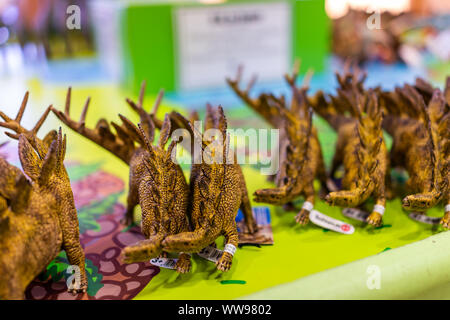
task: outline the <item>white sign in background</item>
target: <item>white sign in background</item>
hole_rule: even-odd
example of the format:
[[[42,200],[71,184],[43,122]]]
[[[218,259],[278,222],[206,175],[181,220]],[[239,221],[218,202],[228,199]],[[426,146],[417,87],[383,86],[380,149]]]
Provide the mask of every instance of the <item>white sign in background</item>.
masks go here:
[[[226,77],[234,77],[238,67],[241,63],[245,68],[245,73],[247,77],[258,73],[258,79],[263,81],[279,79],[290,68],[292,35],[291,20],[291,7],[289,3],[259,3],[257,4],[241,4],[222,6],[190,8],[179,8],[175,10],[178,50],[178,84],[180,89],[185,90],[224,86]]]

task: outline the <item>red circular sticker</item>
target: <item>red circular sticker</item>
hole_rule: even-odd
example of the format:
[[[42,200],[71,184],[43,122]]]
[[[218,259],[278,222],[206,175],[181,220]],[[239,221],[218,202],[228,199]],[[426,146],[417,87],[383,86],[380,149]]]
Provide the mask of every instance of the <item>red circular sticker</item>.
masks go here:
[[[351,228],[350,229],[350,225],[347,224],[343,224],[341,227],[341,230],[345,232],[348,232]]]

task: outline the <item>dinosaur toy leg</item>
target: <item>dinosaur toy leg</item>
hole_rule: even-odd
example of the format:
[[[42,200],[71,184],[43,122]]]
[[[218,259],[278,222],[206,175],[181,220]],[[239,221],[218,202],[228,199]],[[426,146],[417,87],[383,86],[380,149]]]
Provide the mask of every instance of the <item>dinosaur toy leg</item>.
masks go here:
[[[287,194],[287,190],[284,186],[279,188],[265,189],[256,190],[254,194],[254,201],[258,202],[262,202],[276,205],[285,204],[283,203],[289,202],[286,198]]]
[[[191,265],[190,255],[189,255],[185,253],[180,253],[179,258],[175,266],[176,269],[178,273],[186,273],[190,271]]]
[[[69,197],[62,199],[62,203],[66,201],[69,203],[61,206],[67,209],[60,211],[59,219],[61,228],[62,240],[62,247],[66,252],[69,262],[72,266],[76,266],[80,270],[75,270],[75,277],[80,277],[75,279],[75,286],[69,287],[69,292],[75,293],[82,292],[86,292],[88,284],[85,267],[85,257],[83,249],[80,243],[80,239],[78,219],[77,212],[74,205],[72,193],[71,196],[71,200]]]
[[[134,244],[125,247],[122,251],[125,263],[143,262],[147,261],[153,258],[157,257],[162,254],[161,243],[164,237],[161,233],[159,233],[153,236],[152,236],[147,239],[139,241]]]
[[[441,193],[435,190],[431,190],[433,191],[416,194],[406,196],[402,201],[402,205],[405,209],[410,210],[416,210],[423,211],[434,206],[438,203],[441,198]]]
[[[77,269],[75,273],[75,277],[79,276],[81,278],[75,279],[75,283],[79,285],[70,287],[69,288],[69,292],[75,293],[82,292],[86,292],[88,283],[85,267],[85,258],[83,250],[79,240],[79,235],[78,224],[76,224],[77,228],[70,227],[63,225],[63,247],[66,252],[69,262],[72,266],[77,266],[79,270],[79,275]]]
[[[139,197],[137,187],[134,183],[132,183],[130,178],[129,191],[127,199],[127,208],[124,217],[121,221],[122,224],[127,225],[131,225],[134,221],[133,215],[135,207],[139,204]]]
[[[360,188],[358,188],[351,190],[345,190],[336,192],[332,192],[325,197],[326,202],[330,205],[344,207],[354,207],[358,206],[361,202],[365,200],[363,194],[364,194],[364,190]]]
[[[225,272],[230,270],[234,253],[238,245],[238,235],[236,226],[235,222],[229,226],[225,232],[225,236],[226,242],[224,251],[222,256],[217,262],[217,269]]]
[[[313,208],[315,201],[315,197],[314,190],[313,186],[309,186],[307,190],[305,190],[305,194],[307,194],[306,199],[305,197],[305,202],[302,207],[302,208],[295,218],[296,222],[301,225],[307,225],[309,221],[309,215],[311,211]]]
[[[377,199],[376,203],[373,210],[371,214],[367,217],[366,222],[371,225],[375,227],[377,227],[381,226],[383,222],[382,219],[386,202],[385,196]]]
[[[215,231],[208,234],[203,228],[199,228],[192,232],[184,232],[173,235],[167,236],[162,243],[163,250],[170,252],[181,252],[194,253],[199,251],[210,244],[212,239],[216,239],[218,235]]]
[[[381,226],[383,222],[382,220],[385,208],[386,202],[386,187],[384,183],[380,183],[379,186],[378,190],[376,190],[374,195],[373,195],[375,199],[375,205],[371,214],[367,217],[366,222],[371,225],[375,227],[377,227]]]

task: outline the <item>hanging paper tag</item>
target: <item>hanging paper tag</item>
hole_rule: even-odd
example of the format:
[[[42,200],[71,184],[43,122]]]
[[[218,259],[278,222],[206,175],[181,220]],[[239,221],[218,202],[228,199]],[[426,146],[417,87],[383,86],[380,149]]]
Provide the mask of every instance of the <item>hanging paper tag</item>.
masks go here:
[[[346,208],[342,210],[343,215],[350,218],[364,222],[366,222],[367,217],[370,215],[369,213],[360,209],[356,208]]]
[[[432,225],[438,225],[440,222],[441,218],[437,217],[430,217],[425,214],[418,212],[411,212],[409,215],[410,218],[419,222]]]
[[[151,259],[150,262],[152,265],[157,266],[162,268],[171,269],[175,269],[175,266],[178,260],[179,259],[167,258],[153,258],[155,259]]]
[[[221,257],[223,253],[223,251],[219,249],[210,246],[206,247],[196,254],[203,258],[212,262],[216,263]]]
[[[309,216],[310,220],[310,221],[319,226],[333,231],[345,234],[353,234],[355,230],[353,226],[325,215],[315,210],[312,210]]]

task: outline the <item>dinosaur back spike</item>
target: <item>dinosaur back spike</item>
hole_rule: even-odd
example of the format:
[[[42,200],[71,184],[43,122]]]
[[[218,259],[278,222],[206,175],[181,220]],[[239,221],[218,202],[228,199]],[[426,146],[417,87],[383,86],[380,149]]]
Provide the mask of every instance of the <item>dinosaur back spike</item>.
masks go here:
[[[450,77],[449,75],[446,79],[446,85],[444,91],[444,95],[446,102],[448,108],[450,105]]]

